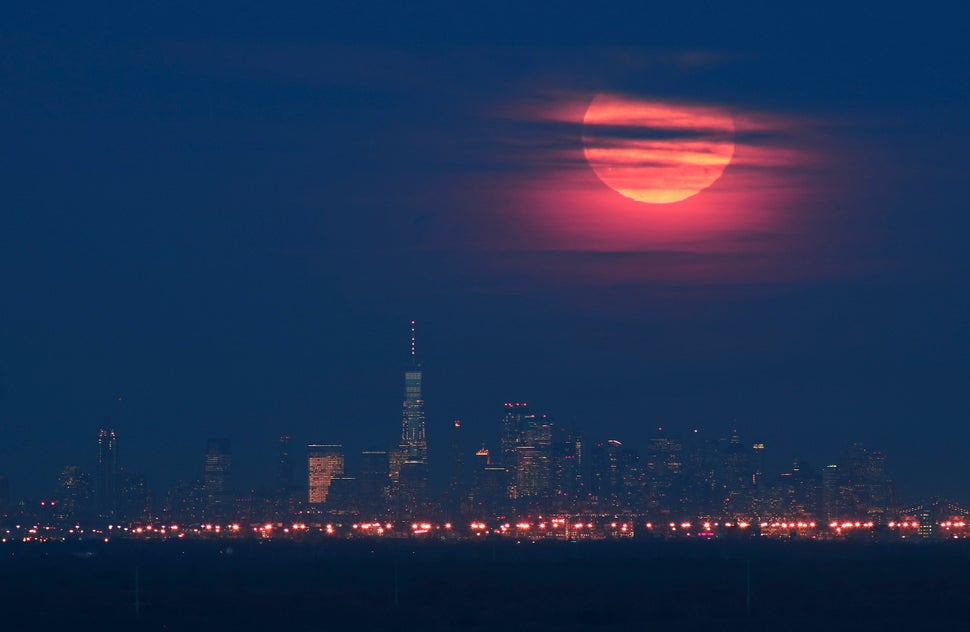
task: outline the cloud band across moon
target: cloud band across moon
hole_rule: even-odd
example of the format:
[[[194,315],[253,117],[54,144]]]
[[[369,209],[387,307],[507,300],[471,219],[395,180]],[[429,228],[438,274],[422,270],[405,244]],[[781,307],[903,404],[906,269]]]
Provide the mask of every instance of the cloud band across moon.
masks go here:
[[[726,111],[717,108],[674,104],[630,98],[619,95],[598,94],[591,102],[583,118],[583,141],[585,157],[600,180],[612,189],[629,199],[650,204],[665,204],[679,202],[697,194],[710,186],[721,176],[734,154],[734,120]]]
[[[475,208],[481,208],[483,247],[498,252],[556,253],[557,271],[570,260],[564,253],[577,253],[575,271],[561,274],[575,282],[594,273],[597,282],[643,281],[750,282],[832,275],[833,267],[820,261],[820,232],[814,227],[830,214],[832,191],[825,184],[832,171],[826,122],[798,115],[757,110],[737,104],[680,100],[657,96],[616,93],[545,92],[519,102],[508,102],[498,112],[508,125],[500,137],[502,161],[467,187],[481,192]],[[596,258],[594,267],[584,253],[624,253],[623,260]],[[635,254],[667,253],[663,258]]]

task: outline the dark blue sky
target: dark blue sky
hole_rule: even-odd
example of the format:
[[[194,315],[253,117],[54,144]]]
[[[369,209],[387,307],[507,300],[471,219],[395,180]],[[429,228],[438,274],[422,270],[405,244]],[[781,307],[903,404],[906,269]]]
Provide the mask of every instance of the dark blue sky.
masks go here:
[[[752,8],[717,2],[659,9],[644,3],[491,3],[483,10],[457,3],[408,5],[359,2],[337,7],[226,4],[4,9],[0,25],[0,350],[0,466],[18,495],[47,493],[61,465],[93,463],[97,425],[110,415],[119,429],[123,465],[146,472],[156,490],[198,473],[207,436],[231,436],[242,484],[258,485],[271,476],[275,437],[288,432],[299,442],[343,441],[352,449],[385,446],[398,436],[409,319],[418,320],[432,446],[451,418],[463,417],[471,444],[494,441],[501,402],[524,399],[595,438],[616,437],[637,447],[656,426],[721,434],[736,428],[748,439],[765,441],[780,467],[796,455],[823,466],[854,439],[886,452],[904,494],[942,493],[970,502],[963,465],[970,445],[968,285],[970,59],[958,3],[857,10],[840,3]],[[601,91],[704,103],[785,121],[785,135],[752,140],[813,156],[744,193],[782,223],[691,235],[692,245],[657,245],[650,235],[624,234],[638,245],[583,244],[584,230],[557,216],[573,236],[562,242],[537,217],[558,212],[522,192],[591,181],[582,164],[556,176],[581,149],[581,125],[524,114]],[[774,181],[799,182],[783,207],[768,202]],[[685,266],[704,266],[700,276],[677,275]]]

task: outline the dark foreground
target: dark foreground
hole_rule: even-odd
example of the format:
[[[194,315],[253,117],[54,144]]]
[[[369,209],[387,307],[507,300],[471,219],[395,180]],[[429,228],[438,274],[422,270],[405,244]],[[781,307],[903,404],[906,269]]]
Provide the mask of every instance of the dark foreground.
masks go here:
[[[405,542],[324,542],[316,544],[273,542],[207,543],[173,541],[153,543],[6,545],[0,548],[0,618],[4,629],[203,630],[547,630],[687,630],[748,631],[964,629],[970,613],[970,547],[962,543],[894,544],[759,542],[642,542],[417,544]]]

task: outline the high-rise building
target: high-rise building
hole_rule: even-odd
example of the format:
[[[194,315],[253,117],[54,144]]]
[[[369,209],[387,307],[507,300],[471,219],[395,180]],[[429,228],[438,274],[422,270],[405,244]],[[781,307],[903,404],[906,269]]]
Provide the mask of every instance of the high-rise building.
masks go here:
[[[103,520],[113,520],[117,514],[119,493],[118,478],[117,435],[114,428],[104,426],[99,429],[98,438],[98,450],[97,467],[95,475],[95,504],[98,517]]]
[[[457,515],[460,510],[461,503],[467,494],[467,487],[461,429],[461,420],[455,419],[450,430],[449,443],[450,478],[448,489],[448,512],[452,515]]]
[[[587,499],[602,508],[614,509],[618,507],[622,480],[619,454],[622,448],[622,443],[614,438],[603,442],[597,442],[591,446],[587,464],[586,489],[588,495]]]
[[[301,498],[305,497],[305,493],[301,493],[296,481],[291,437],[285,435],[281,435],[277,445],[277,467],[274,498],[273,497],[274,512],[278,519],[287,519],[296,513]]]
[[[514,470],[516,499],[536,498],[540,496],[543,490],[541,478],[541,457],[535,446],[529,445],[521,445],[517,448],[516,461]]]
[[[841,487],[841,473],[837,464],[829,464],[822,469],[821,476],[821,494],[822,516],[825,521],[833,520],[845,517],[846,513],[842,504]]]
[[[510,473],[514,470],[517,458],[517,448],[525,442],[525,433],[528,422],[536,417],[530,410],[526,402],[506,402],[500,426],[500,436],[502,465],[509,469]]]
[[[647,509],[663,514],[677,514],[681,509],[681,476],[683,469],[682,449],[683,443],[679,437],[664,433],[663,428],[658,428],[658,433],[648,439],[648,447],[644,467]]]
[[[886,457],[884,453],[878,451],[874,451],[869,454],[865,472],[866,488],[866,494],[868,501],[868,511],[871,516],[878,516],[882,519],[894,503],[894,495],[893,484],[886,470]]]
[[[416,353],[415,321],[411,320],[410,363],[405,372],[405,398],[403,404],[401,443],[402,449],[407,449],[407,459],[416,461],[427,462],[427,448],[426,425],[422,387],[423,372]]]
[[[638,450],[630,448],[621,448],[618,453],[617,458],[618,471],[617,480],[618,487],[617,492],[618,507],[623,510],[638,513],[643,511],[644,503],[645,478],[641,469],[640,454]]]
[[[580,460],[582,441],[581,437],[565,427],[560,426],[555,429],[552,456],[552,490],[559,509],[574,509],[582,488],[581,464]]]
[[[230,517],[232,513],[233,495],[231,483],[232,461],[231,445],[229,438],[210,438],[207,442],[203,481],[206,518],[212,520],[222,520]]]
[[[892,504],[892,485],[886,470],[886,457],[882,452],[868,450],[862,443],[855,442],[849,447],[842,459],[843,482],[845,489],[844,502],[854,515],[862,515],[883,516]]]
[[[408,460],[409,449],[407,445],[400,445],[399,445],[387,451],[388,457],[388,474],[391,486],[396,489],[399,480],[400,472],[404,462]]]
[[[295,485],[295,480],[293,462],[291,451],[291,438],[285,434],[279,437],[277,457],[277,469],[276,484],[278,497],[283,498],[288,497]]]
[[[426,461],[408,459],[402,464],[398,484],[398,503],[397,510],[398,518],[410,518],[427,517],[430,509],[429,505],[428,484],[428,469]]]
[[[553,429],[551,421],[544,415],[531,415],[526,418],[516,456],[516,475],[517,497],[528,498],[549,497],[552,492],[552,439]]]
[[[768,500],[764,508],[768,515],[778,517],[791,517],[806,518],[824,515],[825,480],[827,468],[819,472],[801,460],[794,459],[790,471],[781,473],[775,480],[768,492]],[[835,468],[834,473],[839,474]]]
[[[504,410],[500,425],[501,465],[505,467],[508,475],[506,479],[508,483],[507,497],[514,500],[519,497],[518,482],[519,448],[530,445],[526,433],[537,416],[530,411],[527,402],[506,402],[504,406]]]
[[[332,479],[336,477],[341,477],[344,473],[344,457],[343,446],[338,444],[312,444],[307,446],[308,458],[308,501],[311,505],[320,506],[326,503]]]
[[[388,501],[390,489],[389,464],[389,456],[387,451],[364,451],[360,454],[358,487],[360,496],[359,506],[361,515],[365,518],[383,518],[388,512]]]
[[[152,495],[148,487],[145,476],[140,473],[133,473],[120,468],[119,473],[119,514],[125,521],[142,520],[150,520],[152,512]]]
[[[177,482],[174,488],[167,493],[163,514],[165,518],[177,523],[193,523],[204,520],[205,496],[204,482],[199,479],[193,481],[187,481],[181,480]]]
[[[687,436],[682,446],[683,460],[681,493],[684,503],[683,508],[689,515],[710,517],[719,515],[723,500],[721,477],[722,471],[721,445],[718,439],[707,436],[695,427]],[[651,450],[647,457],[647,482],[651,489],[648,495],[648,501],[652,503],[656,500],[653,487],[660,464],[655,460],[661,458]],[[657,448],[662,449],[663,445],[658,443]]]
[[[506,514],[509,508],[508,491],[509,486],[508,479],[509,475],[507,469],[502,466],[494,466],[486,465],[478,474],[476,483],[473,493],[472,516],[492,519],[496,516]]]
[[[59,477],[54,515],[57,519],[72,522],[82,522],[90,518],[91,498],[90,476],[82,471],[75,464],[63,468]]]
[[[751,515],[759,515],[766,504],[766,500],[767,482],[765,474],[765,444],[759,442],[752,444],[751,455],[752,470],[751,479],[751,492],[750,496],[751,504]]]
[[[359,480],[355,477],[342,476],[335,476],[331,479],[326,501],[327,514],[336,514],[349,516],[359,514],[360,508]]]
[[[752,453],[745,447],[735,429],[729,437],[721,440],[722,448],[722,480],[725,486],[723,493],[724,498],[723,509],[723,515],[748,515],[751,507],[751,491],[753,487],[753,468],[751,462]]]

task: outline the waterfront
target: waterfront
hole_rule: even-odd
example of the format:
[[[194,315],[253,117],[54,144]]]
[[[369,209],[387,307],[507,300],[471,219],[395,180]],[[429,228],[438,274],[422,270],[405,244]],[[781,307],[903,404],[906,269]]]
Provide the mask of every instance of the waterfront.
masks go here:
[[[315,543],[252,540],[235,542],[196,541],[16,544],[4,548],[0,565],[1,605],[7,621],[32,621],[36,630],[66,625],[96,625],[103,629],[252,629],[269,626],[300,630],[653,630],[882,630],[921,626],[959,629],[970,604],[970,548],[963,542],[927,543],[767,542],[506,542],[323,541]]]

